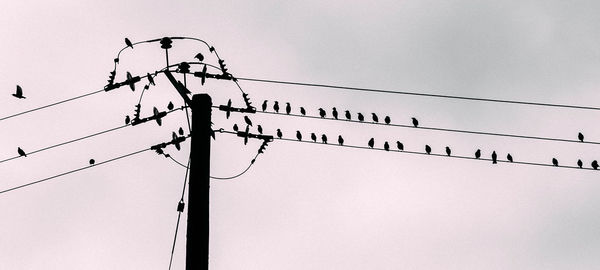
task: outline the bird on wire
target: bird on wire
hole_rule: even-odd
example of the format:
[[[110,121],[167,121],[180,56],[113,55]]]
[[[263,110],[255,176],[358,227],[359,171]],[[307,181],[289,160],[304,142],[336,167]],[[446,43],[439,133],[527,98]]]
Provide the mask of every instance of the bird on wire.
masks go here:
[[[384,119],[384,122],[389,125],[391,122],[391,118],[388,116],[387,115]]]
[[[276,135],[277,135],[279,139],[281,139],[283,135],[281,130],[279,129],[277,129],[277,131]]]
[[[351,115],[349,111],[347,109],[345,112],[345,116],[346,120],[351,120]]]
[[[399,151],[403,151],[404,149],[404,145],[399,141],[396,142],[397,146],[397,147]]]
[[[364,121],[364,117],[362,113],[358,113],[358,119],[361,123],[362,122]]]
[[[305,111],[304,107],[300,107],[300,111],[301,115],[305,116],[306,114],[306,109]]]
[[[334,107],[333,106],[332,114],[335,120],[336,119],[337,121],[338,117],[338,112],[336,108]]]
[[[319,114],[321,118],[325,118],[326,114],[325,110],[321,108],[319,108]]]
[[[340,134],[338,137],[338,141],[339,145],[343,145],[344,144],[344,140]]]
[[[125,42],[127,47],[129,47],[133,49],[133,45],[131,41],[127,38],[125,38]]]
[[[427,154],[431,154],[432,149],[431,148],[429,145],[425,145],[425,150]]]
[[[374,113],[372,113],[372,119],[374,123],[378,123],[378,116]]]
[[[197,53],[194,58],[198,59],[199,62],[202,62],[204,59],[204,57],[202,53]]]
[[[446,145],[445,151],[447,155],[447,156],[451,156],[451,149],[447,146]]]
[[[475,153],[475,157],[476,159],[480,159],[481,155],[481,150],[479,149],[477,149]]]
[[[594,170],[597,170],[599,166],[597,160],[593,160],[595,161],[592,161],[591,165]]]
[[[578,138],[580,142],[583,142],[584,140],[584,136],[580,131],[578,134]]]
[[[414,127],[418,127],[419,123],[417,119],[413,117],[412,119],[412,123]]]
[[[507,154],[507,159],[509,162],[513,162],[514,161],[512,156],[509,152],[509,154]]]
[[[578,159],[577,164],[579,168],[582,168],[583,167],[583,163],[581,159]]]
[[[318,141],[317,140],[316,134],[315,133],[311,133],[311,138],[313,141],[314,142]]]
[[[302,141],[302,135],[299,130],[298,132],[297,130],[296,135],[296,139],[297,137],[298,141]]]
[[[95,160],[94,159],[90,159],[89,162],[89,164],[93,166],[95,164]]]
[[[265,112],[267,108],[267,102],[269,101],[265,100],[264,100],[262,104],[262,111]]]
[[[131,121],[129,116],[128,114],[125,118],[125,123],[127,126],[130,122]]]
[[[181,126],[178,130],[178,134],[181,136],[185,135],[184,134],[184,131],[182,127]]]
[[[259,134],[263,134],[263,129],[261,125],[257,125],[257,127]]]
[[[276,113],[279,113],[279,106],[278,101],[274,101],[274,103],[273,108]]]
[[[18,147],[17,151],[19,155],[20,156],[27,157],[27,156],[24,150],[19,147]]]
[[[21,86],[17,85],[16,86],[16,92],[13,94],[12,95],[17,98],[21,99],[25,99],[27,97],[23,96],[23,91]]]
[[[494,150],[491,156],[492,158],[492,163],[495,164],[497,164],[497,155],[495,151]]]
[[[384,144],[384,149],[385,151],[389,151],[389,147],[390,147],[388,142],[386,140]]]
[[[244,120],[245,122],[248,126],[252,126],[252,122],[248,116],[244,116]]]
[[[326,144],[327,144],[327,137],[324,133],[321,138],[323,143]]]
[[[552,164],[557,167],[559,166],[558,160],[555,158],[552,159]]]
[[[236,132],[240,131],[239,130],[239,128],[237,124],[234,124],[233,126],[233,130]]]
[[[288,116],[291,112],[291,106],[289,102],[286,102],[286,114],[288,114]]]
[[[169,110],[173,110],[174,106],[174,104],[170,101],[167,106],[168,111]]]
[[[368,146],[371,148],[375,147],[374,146],[374,138],[371,138],[368,142]]]

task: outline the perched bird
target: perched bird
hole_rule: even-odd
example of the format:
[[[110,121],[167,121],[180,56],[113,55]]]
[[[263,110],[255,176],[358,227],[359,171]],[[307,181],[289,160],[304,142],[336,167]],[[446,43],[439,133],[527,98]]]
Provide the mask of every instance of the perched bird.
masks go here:
[[[299,130],[298,132],[297,130],[296,134],[296,138],[300,141],[302,141],[302,136]]]
[[[155,86],[155,82],[154,81],[153,76],[148,73],[147,74],[147,78],[150,84],[154,86]]]
[[[94,165],[95,164],[95,160],[94,159],[90,159],[89,162],[90,165]]]
[[[26,152],[25,154],[24,150],[19,147],[18,148],[17,150],[19,155],[25,157],[27,157]]]
[[[364,115],[363,117],[362,113],[358,113],[358,120],[361,122],[365,121],[364,120]]]
[[[481,150],[479,149],[477,149],[475,153],[475,158],[478,159],[481,157]]]
[[[279,106],[278,101],[274,101],[273,109],[274,109],[277,114],[279,111]]]
[[[552,159],[552,163],[554,166],[558,166],[558,160],[555,158]]]
[[[509,162],[513,162],[513,158],[511,154],[509,154],[511,153],[507,154],[507,159]]]
[[[373,122],[378,123],[378,116],[374,113],[372,113],[372,118]]]
[[[287,114],[289,115],[291,111],[291,106],[289,102],[286,102],[286,114]]]
[[[178,130],[178,134],[181,136],[185,135],[184,134],[184,131],[182,127],[181,126]]]
[[[249,118],[248,116],[244,116],[245,123],[249,126],[252,126],[252,122]]]
[[[264,100],[262,104],[262,110],[263,112],[266,111],[267,107],[267,100]]]
[[[417,119],[413,117],[412,119],[412,123],[414,127],[418,127],[419,124]]]
[[[306,110],[302,107],[300,107],[300,112],[304,117],[306,114]]]
[[[580,159],[578,159],[577,164],[579,167],[580,168],[582,168],[583,164],[582,160]]]
[[[345,112],[345,117],[347,120],[351,120],[351,115],[349,111],[347,109]]]
[[[311,139],[314,141],[312,142],[316,142],[317,138],[315,133],[311,133]]]
[[[425,148],[425,150],[427,154],[431,154],[432,149],[431,148],[429,145],[426,145]]]
[[[447,145],[445,149],[447,156],[451,156],[451,150]]]
[[[338,141],[339,145],[343,145],[344,144],[344,140],[340,134],[338,137]]]
[[[368,142],[368,146],[371,148],[375,147],[374,146],[374,138],[371,138]]]
[[[257,127],[259,134],[263,134],[263,129],[261,125],[258,125]]]
[[[389,143],[386,141],[384,144],[384,149],[385,151],[389,151]]]
[[[236,132],[240,131],[239,130],[238,125],[236,124],[233,125],[233,130]]]
[[[326,144],[327,144],[327,137],[324,133],[321,138],[323,143]]]
[[[384,120],[386,124],[390,124],[391,122],[391,120],[389,116],[386,116],[384,119]]]
[[[168,111],[169,110],[173,110],[174,106],[172,102],[169,102],[167,106]]]
[[[591,165],[594,170],[597,170],[599,166],[597,160],[593,160],[595,161],[592,161]]]
[[[326,115],[326,113],[324,109],[320,108],[319,109],[319,113],[321,118],[324,118]]]
[[[125,42],[127,46],[132,48],[133,50],[133,45],[131,41],[127,38],[125,38]]]
[[[199,62],[201,62],[205,59],[204,58],[203,54],[199,53],[197,54],[196,54],[194,58],[198,59]]]
[[[494,150],[491,156],[492,158],[492,163],[495,164],[497,164],[497,155],[495,151]]]
[[[581,142],[585,141],[584,140],[584,136],[580,131],[578,134],[578,138],[580,141]]]
[[[17,85],[16,88],[16,92],[13,94],[12,95],[17,98],[21,99],[25,99],[26,97],[23,96],[23,91],[21,87],[22,86]]]
[[[396,142],[397,146],[397,147],[399,151],[403,151],[404,149],[404,145],[399,141]]]
[[[335,120],[336,119],[337,121],[338,117],[338,112],[335,107],[333,107],[332,114]]]
[[[125,123],[127,126],[130,122],[131,121],[129,116],[128,114],[125,118]]]
[[[277,134],[275,135],[277,135],[279,139],[281,139],[283,135],[282,136],[282,131],[279,129],[277,129]]]

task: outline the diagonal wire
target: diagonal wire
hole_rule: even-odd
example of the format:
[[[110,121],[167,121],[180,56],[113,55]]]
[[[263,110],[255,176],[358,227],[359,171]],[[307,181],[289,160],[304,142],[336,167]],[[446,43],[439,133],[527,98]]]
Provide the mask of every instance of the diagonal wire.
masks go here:
[[[182,191],[180,202],[181,204],[184,200],[184,197],[189,173],[189,169],[191,160],[191,153],[190,151],[190,156],[188,159],[188,165],[186,166],[178,162],[169,155],[170,158],[177,163],[185,167],[186,169]],[[178,233],[179,223],[180,225],[180,219],[182,212],[178,212],[177,222],[176,225],[173,242],[170,258],[169,266],[169,270],[171,269],[175,246]]]

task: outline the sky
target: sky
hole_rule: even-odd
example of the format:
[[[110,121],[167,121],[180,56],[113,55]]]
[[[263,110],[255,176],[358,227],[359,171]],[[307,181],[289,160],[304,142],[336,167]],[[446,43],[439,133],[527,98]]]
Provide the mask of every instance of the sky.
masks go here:
[[[202,39],[215,47],[233,76],[474,97],[595,106],[600,96],[600,43],[598,1],[338,1],[137,1],[25,1],[6,2],[0,10],[0,34],[4,39],[0,55],[0,118],[103,88],[125,37],[135,42],[169,36],[186,36]],[[600,262],[599,174],[594,171],[478,161],[275,140],[244,175],[230,180],[210,180],[210,269],[596,269]],[[168,269],[185,169],[172,161],[149,151],[0,195],[0,269]],[[315,117],[319,108],[345,110],[391,117],[393,124],[410,125],[413,116],[424,126],[576,140],[579,131],[591,142],[600,142],[598,111],[479,102],[238,81],[256,107],[265,100],[291,103],[295,114],[301,105]],[[502,160],[510,152],[516,160],[548,164],[556,157],[561,165],[574,166],[580,158],[589,169],[591,160],[600,159],[593,144],[553,142],[352,123],[257,113],[249,117],[270,135],[280,128],[286,138],[294,138],[294,132],[326,134],[332,143],[341,134],[349,145],[366,146],[371,137],[380,149],[385,141],[402,141],[408,151],[423,152],[426,143],[439,155],[450,145],[453,155],[471,156],[479,148],[486,159],[496,150]],[[143,79],[134,92],[125,87],[0,121],[0,160],[17,156],[17,147],[30,151],[122,125],[139,100]],[[161,127],[152,122],[126,128],[17,159],[0,163],[0,191],[88,165],[89,158],[100,162],[171,140],[171,132],[187,125],[185,113],[180,111],[167,115]],[[211,176],[232,177],[245,169],[261,144],[258,140],[245,144],[236,136],[218,133],[211,146]],[[157,44],[140,45],[122,52],[115,81],[124,81],[126,71],[139,76],[165,67],[164,52]],[[164,75],[143,96],[141,115],[150,116],[153,106],[163,111],[171,100],[178,107],[184,103]],[[188,77],[188,85],[194,94],[207,92],[218,106],[231,99],[234,106],[244,106],[239,92],[232,82],[210,80],[204,85]],[[199,42],[175,40],[169,54],[171,63],[192,60],[199,51],[206,56],[206,62],[216,64],[216,58]],[[185,220],[183,215],[171,269],[185,269]],[[221,111],[212,110],[214,127],[230,130],[234,123],[243,126],[243,115],[234,114],[227,120]],[[164,150],[183,164],[189,156],[189,139],[179,152],[170,146]],[[17,84],[22,86],[26,100],[12,97]]]

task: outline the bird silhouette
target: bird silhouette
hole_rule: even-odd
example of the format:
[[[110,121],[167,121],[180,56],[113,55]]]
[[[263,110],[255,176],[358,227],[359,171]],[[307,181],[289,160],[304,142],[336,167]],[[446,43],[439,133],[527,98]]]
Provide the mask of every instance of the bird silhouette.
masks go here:
[[[432,149],[431,148],[429,145],[426,145],[425,148],[425,150],[427,154],[431,154]]]
[[[599,166],[597,160],[593,160],[595,161],[592,161],[591,165],[594,170],[597,170]]]
[[[578,159],[577,164],[579,167],[580,168],[582,168],[583,164],[582,160],[580,159]]]
[[[315,133],[311,133],[311,139],[314,141],[312,142],[316,142],[317,138]]]
[[[252,122],[248,116],[244,116],[244,120],[245,122],[248,126],[252,126]]]
[[[258,125],[257,127],[259,134],[263,134],[263,129],[261,125]]]
[[[447,155],[447,156],[451,156],[451,149],[447,146],[446,145],[445,151]]]
[[[296,134],[296,138],[300,141],[302,141],[302,136],[299,130],[298,132],[297,130]]]
[[[479,149],[477,149],[475,153],[475,158],[478,159],[481,157],[481,150]]]
[[[129,71],[127,71],[126,73],[127,81],[129,82],[129,86],[133,92],[134,90],[135,92],[135,83],[132,81],[133,77]]]
[[[144,85],[144,88],[142,89],[147,90],[149,89],[149,85]]]
[[[264,100],[262,104],[262,110],[263,112],[266,111],[267,107],[267,100]]]
[[[184,131],[182,127],[181,126],[178,130],[178,134],[182,136],[184,135]]]
[[[18,150],[17,148],[18,153],[20,156],[27,157],[27,156],[24,150],[19,147],[18,146]]]
[[[202,53],[197,53],[199,54],[196,54],[194,58],[198,59],[199,62],[202,62],[204,59],[204,57]]]
[[[162,120],[159,116],[159,112],[157,108],[155,106],[153,109],[153,115],[156,117],[155,120],[160,127],[162,124]]]
[[[127,46],[132,48],[133,50],[133,45],[131,41],[127,38],[125,38],[125,42]]]
[[[396,142],[397,146],[397,147],[399,151],[403,151],[404,149],[404,145],[399,141]]]
[[[558,166],[559,164],[558,165],[558,160],[555,158],[552,159],[552,163],[554,166]]]
[[[327,144],[327,137],[324,133],[321,138],[323,143],[326,144]]]
[[[238,125],[236,124],[233,125],[233,130],[236,132],[240,131],[239,130]]]
[[[373,122],[378,123],[378,116],[374,113],[372,113],[372,118]]]
[[[412,123],[414,127],[418,127],[419,123],[417,119],[413,117],[412,119]]]
[[[130,117],[127,115],[125,118],[125,123],[127,126],[130,122]]]
[[[332,114],[335,120],[336,119],[337,121],[338,117],[338,112],[336,108],[334,107],[333,106]]]
[[[168,111],[169,110],[173,110],[174,106],[172,102],[170,101],[167,106]]]
[[[358,119],[361,123],[362,122],[364,121],[364,117],[362,113],[358,113]]]
[[[286,102],[286,114],[287,114],[289,115],[291,111],[291,106],[289,102]]]
[[[389,151],[389,147],[390,147],[388,142],[386,140],[384,144],[384,149],[385,151]]]
[[[494,150],[491,156],[492,158],[492,163],[495,164],[497,164],[497,155],[495,151]]]
[[[24,99],[27,98],[23,96],[23,91],[21,87],[22,86],[16,85],[16,92],[13,94],[12,95],[17,98],[22,99]]]
[[[509,154],[507,154],[507,159],[509,162],[513,162],[514,161],[512,156],[509,152]]]
[[[306,114],[306,109],[305,111],[304,107],[300,107],[300,112],[304,117]]]
[[[578,134],[578,138],[580,141],[581,142],[585,141],[584,140],[584,136],[580,131]]]
[[[324,118],[326,115],[326,113],[324,109],[320,108],[319,109],[319,113],[321,118]]]
[[[283,135],[281,130],[279,129],[277,129],[277,134],[275,135],[277,135],[279,139],[281,139]]]
[[[95,164],[95,160],[94,159],[90,159],[89,162],[90,165],[94,165]]]
[[[386,124],[390,124],[391,122],[391,118],[388,116],[387,115],[384,119],[384,121]]]
[[[368,146],[371,148],[375,147],[374,146],[374,138],[371,138],[368,142]]]
[[[338,141],[339,145],[343,145],[344,144],[344,140],[340,134],[338,137]]]
[[[345,117],[347,120],[351,120],[351,115],[349,111],[347,109],[345,112]]]
[[[154,86],[155,86],[155,82],[153,78],[153,76],[148,73],[147,74],[147,78],[150,84]]]
[[[279,105],[278,101],[274,101],[273,109],[274,109],[277,114],[279,111]]]

